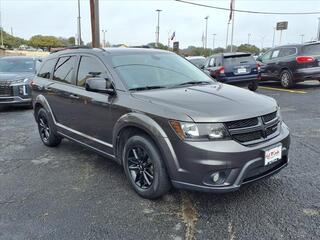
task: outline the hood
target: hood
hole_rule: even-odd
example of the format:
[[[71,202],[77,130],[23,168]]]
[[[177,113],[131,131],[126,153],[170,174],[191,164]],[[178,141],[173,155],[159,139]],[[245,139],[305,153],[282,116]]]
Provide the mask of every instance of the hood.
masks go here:
[[[28,72],[14,73],[8,73],[0,72],[0,82],[15,82],[15,81],[27,78],[33,78],[35,74],[33,73]]]
[[[169,108],[180,114],[183,113],[189,116],[196,122],[222,122],[231,121],[260,116],[277,110],[277,102],[272,98],[237,87],[224,84],[216,83],[218,84],[194,86],[183,88],[161,89],[158,90],[144,91],[132,93],[133,97],[150,102],[154,104]]]

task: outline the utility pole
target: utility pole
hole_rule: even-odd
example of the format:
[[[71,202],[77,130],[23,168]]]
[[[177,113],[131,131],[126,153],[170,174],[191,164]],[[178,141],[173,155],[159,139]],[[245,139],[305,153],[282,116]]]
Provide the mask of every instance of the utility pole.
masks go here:
[[[250,42],[251,33],[248,33],[248,43],[247,43],[249,46]]]
[[[235,15],[234,12],[235,14],[234,8],[235,10],[235,0],[232,0],[232,7],[233,5],[232,10],[233,8],[232,15],[232,23],[231,38],[231,52],[233,52],[233,42],[234,28],[234,19]]]
[[[207,16],[205,17],[206,23],[206,28],[205,35],[205,39],[204,48],[207,49],[207,35],[208,37],[207,33],[208,21],[209,16]]]
[[[1,5],[1,1],[0,3],[0,33],[1,43],[1,47],[4,48],[3,31],[2,22],[2,16]]]
[[[273,30],[273,34],[272,47],[276,46],[275,45],[275,37],[276,29],[274,26]]]
[[[106,48],[106,40],[105,35],[107,31],[108,30],[102,30],[103,36],[103,48]]]
[[[156,47],[158,47],[159,43],[159,39],[160,25],[160,12],[163,10],[158,9],[156,10],[158,17],[156,31]]]
[[[280,45],[281,45],[282,37],[282,30],[280,30],[279,44]]]
[[[92,42],[92,47],[95,48],[99,48],[100,46],[100,39],[99,20],[99,0],[90,0],[90,4],[91,22]]]
[[[213,51],[215,47],[215,36],[218,34],[212,34],[213,36]]]
[[[226,51],[227,51],[229,36],[229,30],[230,22],[228,22],[227,25],[226,41],[226,43],[225,47]]]
[[[301,44],[303,44],[304,40],[303,42],[304,36],[304,34],[300,34],[301,40]]]
[[[79,45],[80,47],[81,43],[81,23],[80,8],[80,0],[78,0],[78,11],[77,26],[77,45]]]
[[[317,41],[320,41],[320,17],[318,17],[318,30],[317,37]]]

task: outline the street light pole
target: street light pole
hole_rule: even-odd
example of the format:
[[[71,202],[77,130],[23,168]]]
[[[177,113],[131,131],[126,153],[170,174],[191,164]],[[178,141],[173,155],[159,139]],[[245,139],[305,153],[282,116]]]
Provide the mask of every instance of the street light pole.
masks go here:
[[[248,44],[249,46],[250,42],[251,33],[248,33]]]
[[[102,30],[103,36],[103,48],[107,47],[106,46],[106,40],[105,35],[107,31],[108,30]]]
[[[163,10],[157,9],[156,11],[158,15],[158,18],[156,30],[156,47],[158,47],[159,43],[159,39],[160,25],[160,12]]]
[[[215,47],[215,36],[218,34],[212,34],[213,36],[213,49],[212,47],[213,51]]]
[[[205,43],[204,46],[205,44],[204,48],[207,49],[207,38],[208,34],[207,36],[208,21],[209,16],[206,16],[205,18],[206,22],[206,26],[205,37]]]
[[[304,40],[303,42],[304,36],[304,34],[300,34],[301,40],[301,44],[303,44]]]
[[[233,7],[232,16],[232,23],[231,38],[231,52],[233,52],[233,41],[234,29],[234,25],[235,11],[234,12],[235,6],[235,0],[232,0],[232,9]]]
[[[77,21],[78,19],[77,24],[77,45],[79,45],[80,47],[81,43],[81,22],[80,7],[80,0],[78,0],[78,16]]]
[[[229,30],[230,22],[227,23],[227,28],[226,39],[226,43],[225,48],[227,52],[228,43],[229,37],[228,39],[229,35]]]
[[[317,40],[320,41],[320,16],[318,19],[318,27]]]
[[[92,47],[95,48],[99,48],[100,46],[100,39],[99,20],[99,0],[90,0],[90,4],[91,22],[92,40]]]
[[[272,47],[276,46],[275,45],[275,37],[276,29],[274,26],[273,30],[273,34]]]

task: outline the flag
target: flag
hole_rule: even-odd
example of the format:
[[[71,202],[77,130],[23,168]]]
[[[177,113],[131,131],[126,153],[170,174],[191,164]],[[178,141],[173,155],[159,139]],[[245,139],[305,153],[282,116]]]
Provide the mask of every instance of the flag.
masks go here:
[[[232,18],[233,12],[233,0],[230,0],[230,8],[229,21],[230,22]]]
[[[175,30],[172,34],[171,38],[171,42],[175,37]]]

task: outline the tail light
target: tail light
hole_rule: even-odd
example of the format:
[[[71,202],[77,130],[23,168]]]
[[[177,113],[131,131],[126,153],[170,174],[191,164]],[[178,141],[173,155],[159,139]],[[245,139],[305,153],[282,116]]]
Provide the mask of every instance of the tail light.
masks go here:
[[[219,72],[220,74],[224,74],[225,72],[225,68],[223,66],[219,68]]]
[[[296,59],[297,63],[303,63],[314,62],[315,60],[315,58],[311,56],[297,56]]]
[[[256,65],[258,71],[260,71],[261,67],[261,65],[262,64],[258,63]]]

